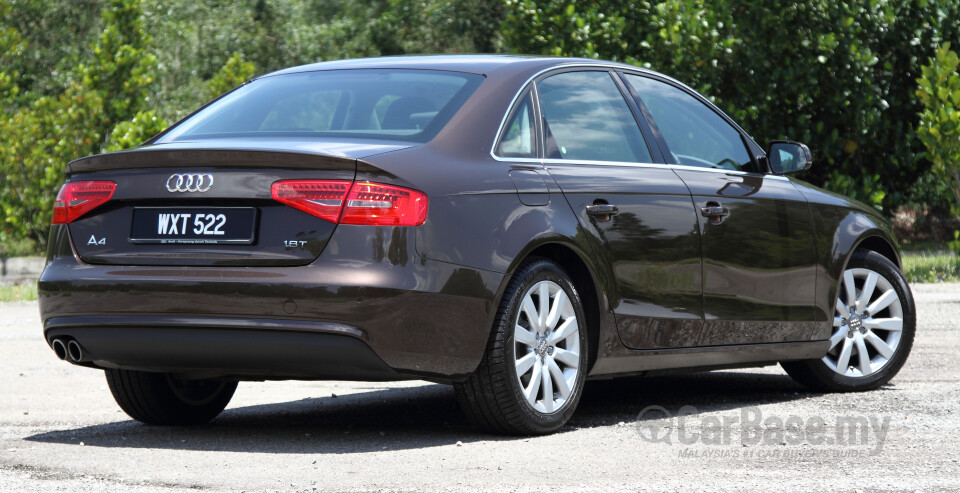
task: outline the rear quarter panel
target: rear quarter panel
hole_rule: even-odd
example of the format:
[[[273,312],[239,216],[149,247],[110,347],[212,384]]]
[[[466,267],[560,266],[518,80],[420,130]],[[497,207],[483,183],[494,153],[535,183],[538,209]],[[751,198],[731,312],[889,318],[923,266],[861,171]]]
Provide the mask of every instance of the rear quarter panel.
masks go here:
[[[423,261],[481,274],[486,279],[499,278],[497,289],[484,292],[485,310],[468,322],[454,326],[436,319],[437,311],[420,313],[425,325],[443,326],[451,335],[483,344],[470,343],[467,360],[479,362],[481,357],[502,297],[511,276],[523,259],[539,246],[550,244],[563,244],[583,260],[596,277],[597,270],[590,260],[589,246],[576,218],[555,182],[548,175],[544,181],[546,200],[540,198],[533,202],[546,204],[532,206],[523,204],[509,172],[516,166],[489,158],[471,159],[445,153],[427,146],[385,154],[358,163],[357,179],[395,184],[426,192],[429,198],[427,220],[422,226],[416,227],[415,251]],[[593,289],[601,293],[600,305],[605,312],[607,305],[600,289]],[[609,327],[615,337],[612,320],[600,324]]]
[[[509,174],[513,170],[530,168],[494,160],[488,156],[472,159],[444,153],[429,147],[422,147],[413,152],[404,151],[377,156],[374,167],[359,163],[358,180],[367,177],[372,180],[407,186],[426,192],[429,198],[427,222],[417,229],[416,247],[418,254],[428,259],[502,273],[512,272],[521,256],[533,246],[549,242],[565,243],[585,251],[588,247],[579,244],[578,236],[582,237],[578,222],[555,182],[544,172],[544,205],[526,205],[522,203],[516,187]]]

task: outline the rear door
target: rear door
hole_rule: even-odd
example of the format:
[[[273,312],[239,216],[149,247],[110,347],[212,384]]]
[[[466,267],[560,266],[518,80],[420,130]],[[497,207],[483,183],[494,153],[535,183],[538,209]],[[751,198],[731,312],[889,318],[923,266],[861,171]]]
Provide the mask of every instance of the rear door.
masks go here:
[[[632,101],[624,97],[625,88],[614,72],[579,69],[550,73],[536,81],[535,87],[541,116],[544,164],[563,192],[595,249],[597,262],[609,277],[608,294],[622,342],[630,348],[662,348],[691,346],[696,343],[702,325],[700,243],[698,226],[688,189],[672,170],[663,164],[656,146],[649,146],[650,134],[638,121]]]
[[[651,124],[662,138],[663,154],[690,189],[697,214],[703,255],[704,326],[696,345],[704,346],[808,340],[815,334],[814,318],[816,273],[813,224],[809,208],[803,196],[790,181],[783,177],[763,173],[747,146],[747,138],[722,115],[688,91],[667,81],[636,74],[626,74],[623,78],[639,97],[639,103],[652,119]]]

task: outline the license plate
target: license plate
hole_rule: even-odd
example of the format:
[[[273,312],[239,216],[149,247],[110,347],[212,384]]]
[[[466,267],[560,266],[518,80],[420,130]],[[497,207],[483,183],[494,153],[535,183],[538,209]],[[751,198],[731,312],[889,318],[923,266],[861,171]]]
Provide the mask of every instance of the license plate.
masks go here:
[[[175,244],[249,244],[253,243],[256,212],[255,208],[135,208],[133,214],[133,222],[131,232],[130,243]]]

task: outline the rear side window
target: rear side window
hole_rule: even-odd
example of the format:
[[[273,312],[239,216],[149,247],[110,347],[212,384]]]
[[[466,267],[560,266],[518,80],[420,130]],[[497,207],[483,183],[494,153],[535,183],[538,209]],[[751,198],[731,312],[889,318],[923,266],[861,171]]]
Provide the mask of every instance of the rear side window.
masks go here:
[[[627,74],[626,78],[649,111],[678,164],[699,167],[752,171],[752,161],[739,132],[708,106],[677,87],[649,78]]]
[[[638,125],[620,91],[607,72],[591,71],[587,72],[565,72],[545,79],[537,84],[543,118],[547,158],[579,160],[628,162],[651,162],[651,157]]]
[[[238,89],[200,111],[174,128],[159,141],[166,142],[252,136],[332,136],[426,142],[439,132],[483,80],[481,75],[431,70],[368,70],[322,71],[281,75],[262,78]]]
[[[537,158],[536,152],[534,126],[534,117],[532,101],[532,97],[529,93],[522,98],[514,111],[505,128],[497,149],[497,155],[505,157],[518,157]]]

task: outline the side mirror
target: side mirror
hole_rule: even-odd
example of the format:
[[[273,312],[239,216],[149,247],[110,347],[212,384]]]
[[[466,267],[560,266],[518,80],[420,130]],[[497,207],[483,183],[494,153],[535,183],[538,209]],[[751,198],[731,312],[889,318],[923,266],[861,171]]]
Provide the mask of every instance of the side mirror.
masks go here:
[[[812,154],[808,147],[804,144],[792,141],[770,141],[767,155],[767,159],[771,170],[774,174],[783,175],[804,171],[810,169],[812,162]]]

